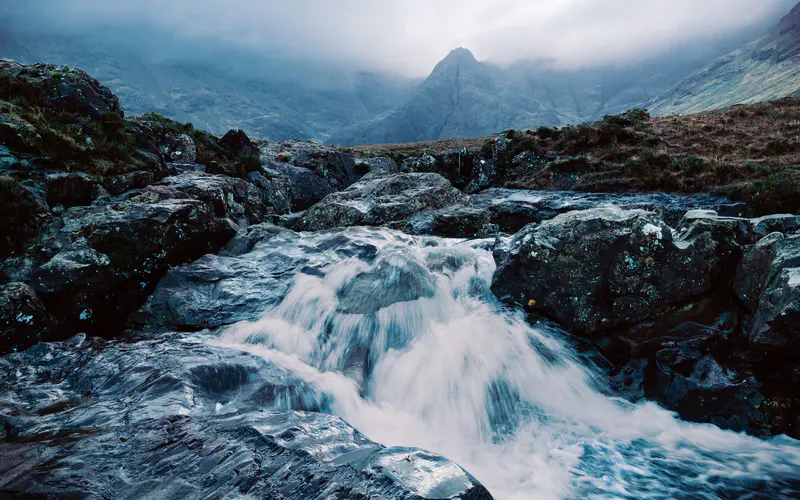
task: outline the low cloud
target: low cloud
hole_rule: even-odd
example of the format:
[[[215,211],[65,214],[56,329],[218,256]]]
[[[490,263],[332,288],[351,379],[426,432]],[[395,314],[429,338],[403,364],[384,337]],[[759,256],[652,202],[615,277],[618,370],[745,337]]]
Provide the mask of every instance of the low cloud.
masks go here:
[[[693,43],[699,44],[748,30],[764,29],[790,10],[797,0],[583,0],[291,0],[168,0],[27,0],[0,7],[2,26],[12,26],[17,30],[44,30],[48,32],[113,35],[168,55],[176,49],[220,52],[244,50],[276,57],[314,59],[366,69],[392,70],[410,75],[425,75],[452,47],[470,47],[479,59],[505,64],[528,59],[547,59],[562,67],[633,63]]]

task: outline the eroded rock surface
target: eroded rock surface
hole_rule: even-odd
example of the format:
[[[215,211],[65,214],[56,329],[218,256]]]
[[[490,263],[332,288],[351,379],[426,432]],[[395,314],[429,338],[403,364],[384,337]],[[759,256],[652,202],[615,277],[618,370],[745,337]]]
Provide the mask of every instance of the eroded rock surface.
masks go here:
[[[75,337],[61,344],[42,344],[26,352],[0,358],[0,371],[11,375],[0,380],[0,420],[5,430],[0,442],[0,494],[68,497],[111,496],[118,498],[140,498],[144,495],[195,497],[233,494],[266,498],[352,498],[366,493],[383,498],[453,499],[488,500],[491,496],[481,484],[456,464],[440,456],[414,448],[387,448],[372,442],[337,416],[318,413],[329,404],[314,389],[289,373],[254,356],[230,349],[211,347],[201,339],[174,335],[155,340],[140,340],[129,343]]]
[[[711,289],[711,272],[715,264],[715,242],[706,234],[690,241],[674,239],[670,228],[654,214],[640,210],[595,209],[567,213],[538,225],[529,225],[513,237],[507,259],[499,265],[492,287],[496,296],[527,306],[541,308],[564,324],[582,333],[595,333],[612,327],[641,321],[659,312],[669,305],[698,295]]]

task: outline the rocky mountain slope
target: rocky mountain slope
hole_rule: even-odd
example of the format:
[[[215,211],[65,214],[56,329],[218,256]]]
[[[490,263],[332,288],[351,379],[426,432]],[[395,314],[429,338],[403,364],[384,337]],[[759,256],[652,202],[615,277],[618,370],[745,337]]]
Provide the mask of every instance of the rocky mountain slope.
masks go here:
[[[241,128],[258,138],[279,140],[292,139],[326,141],[335,132],[352,123],[367,120],[401,103],[415,86],[417,81],[395,75],[337,70],[331,68],[284,64],[277,61],[250,61],[248,71],[226,66],[225,62],[190,59],[156,59],[137,53],[135,47],[77,36],[37,34],[18,34],[7,32],[0,35],[0,57],[7,57],[27,63],[44,62],[84,68],[118,95],[126,110],[132,114],[155,112],[220,135],[232,128]]]
[[[539,126],[558,126],[601,118],[605,114],[622,112],[666,90],[685,74],[682,66],[666,71],[662,68],[653,68],[640,74],[631,69],[614,68],[560,72],[533,64],[522,64],[506,69],[477,61],[469,50],[459,47],[438,64],[426,80],[405,103],[365,123],[361,123],[333,135],[329,142],[335,144],[364,144],[413,142],[447,138],[466,138],[483,136],[498,130],[535,128]]]
[[[82,36],[5,32],[0,35],[0,56],[29,63],[47,62],[84,68],[118,95],[125,109],[132,114],[156,112],[219,135],[231,128],[241,128],[254,137],[276,140],[300,139],[339,144],[422,141],[449,137],[477,137],[508,128],[529,128],[541,125],[563,125],[602,118],[604,114],[621,112],[664,92],[719,51],[709,47],[691,55],[670,56],[629,67],[607,67],[560,71],[545,62],[520,63],[504,69],[476,61],[467,50],[456,50],[445,58],[425,81],[388,74],[342,70],[318,64],[271,60],[256,64],[244,54],[232,54],[233,65],[210,56],[205,60],[194,57],[157,58],[123,43]]]
[[[731,53],[713,61],[685,79],[672,89],[648,104],[650,111],[658,115],[690,114],[745,103],[756,103],[791,96],[800,96],[800,3],[777,25],[761,38]]]
[[[534,414],[537,422],[565,420],[573,449],[577,429],[588,427],[587,447],[597,440],[598,427],[581,421],[596,407],[543,419],[525,389],[533,378],[497,380],[513,361],[562,381],[578,370],[581,391],[595,391],[558,339],[580,341],[611,396],[654,401],[690,420],[759,436],[800,435],[799,279],[800,215],[777,211],[800,211],[796,136],[775,134],[798,120],[798,101],[791,99],[684,118],[654,120],[640,110],[585,125],[492,135],[479,148],[450,150],[405,159],[349,152],[308,142],[255,142],[238,129],[217,137],[158,115],[126,116],[114,94],[81,70],[3,60],[0,68],[0,154],[0,374],[0,495],[85,496],[99,493],[134,499],[147,492],[191,496],[231,493],[279,498],[493,498],[485,486],[454,461],[420,449],[376,444],[337,415],[376,415],[396,437],[398,406],[378,407],[375,402],[402,393],[432,395],[402,415],[476,411],[479,445],[493,450]],[[744,464],[732,480],[727,473],[702,486],[703,495],[740,496],[757,486],[766,496],[796,495],[800,488],[792,439],[746,440],[745,454],[731,454],[729,443],[742,437],[732,433],[718,436],[727,451],[678,453],[681,466]],[[415,390],[376,389],[399,352],[412,357],[420,332],[439,332],[450,341],[467,330],[471,342],[424,351],[439,376],[414,378]],[[654,441],[652,429],[632,439],[650,440],[643,452],[631,446],[633,427],[625,425],[623,441],[607,431],[581,474],[607,484],[609,455],[634,454],[634,463],[661,464],[673,445]],[[486,372],[475,393],[451,388],[491,360],[451,355],[450,347],[475,349],[472,321],[487,322],[491,350],[516,337],[512,355],[498,350],[502,370]],[[697,493],[693,476],[657,469],[666,492]],[[578,398],[614,411],[609,420],[628,419],[635,412],[597,392],[581,392]],[[677,432],[689,425],[650,405],[644,417]],[[439,407],[440,393],[423,391],[437,380],[449,396],[468,392],[469,401]],[[654,488],[650,470],[628,487],[639,497]],[[704,192],[717,185],[750,194],[742,201]],[[775,447],[758,454],[768,468],[754,471],[753,446]],[[447,413],[437,422],[449,430],[465,420]],[[724,160],[716,164],[694,150],[716,151]],[[715,431],[705,426],[684,435],[688,440]],[[755,132],[783,140],[768,145]],[[404,356],[400,375],[413,372]],[[274,324],[286,336],[270,337]],[[549,395],[541,411],[553,411]]]

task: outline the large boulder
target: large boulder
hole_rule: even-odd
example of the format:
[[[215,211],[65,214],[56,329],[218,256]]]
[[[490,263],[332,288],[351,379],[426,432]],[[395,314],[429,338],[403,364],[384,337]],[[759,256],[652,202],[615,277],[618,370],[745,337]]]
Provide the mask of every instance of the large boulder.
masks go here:
[[[655,215],[647,211],[600,208],[562,214],[537,226],[529,225],[513,237],[507,257],[500,263],[493,280],[492,291],[500,298],[542,310],[578,332],[588,334],[643,320],[663,310],[670,305],[692,298],[710,289],[712,273],[716,264],[715,243],[707,232],[691,240],[675,240],[669,227]]]
[[[51,110],[101,120],[106,113],[121,113],[118,99],[112,92],[82,70],[70,67],[39,63],[27,65],[6,59],[0,59],[0,74],[5,74],[20,83],[24,82],[25,97],[32,100],[31,104],[41,106]]]
[[[796,348],[800,345],[800,235],[789,236],[781,233],[773,233],[757,242],[743,257],[738,268],[734,282],[734,289],[753,316],[746,330],[749,341],[759,347],[775,349]]]
[[[102,184],[106,191],[112,195],[118,195],[136,189],[141,189],[146,187],[155,183],[157,179],[157,175],[152,171],[148,170],[139,170],[116,176],[103,178]]]
[[[394,174],[399,172],[399,168],[394,160],[388,157],[371,157],[373,158],[355,159],[355,171],[357,174],[362,176],[369,173],[374,175],[381,174]]]
[[[491,188],[471,196],[472,205],[489,211],[492,223],[498,224],[504,231],[514,233],[529,223],[539,223],[553,218],[560,214],[578,210],[608,207],[617,207],[623,209],[640,209],[650,211],[658,215],[668,226],[675,227],[680,222],[686,213],[692,210],[713,210],[721,217],[729,218],[741,215],[746,209],[742,203],[734,202],[722,197],[703,194],[649,193],[625,193],[603,192],[592,193],[573,191],[539,191],[531,190]]]
[[[327,146],[322,145],[311,142],[289,141],[268,144],[261,149],[262,158],[268,162],[273,161],[286,163],[309,170],[329,183],[334,190],[343,189],[357,181],[360,176],[357,172],[355,160],[349,155]]]
[[[240,156],[242,155],[257,154],[257,149],[245,132],[240,129],[231,129],[219,140],[219,144],[233,153]]]
[[[99,185],[95,179],[88,175],[80,172],[57,172],[46,175],[47,203],[52,206],[61,205],[67,208],[75,206],[81,206],[90,205],[99,193]]]
[[[174,197],[182,194],[174,191],[145,189],[136,196],[101,206],[72,208],[47,228],[38,239],[36,257],[39,262],[33,272],[30,284],[54,315],[77,330],[112,336],[123,326],[130,312],[137,308],[170,266],[180,264],[221,248],[236,233],[232,221],[217,217],[210,205],[198,200]]]
[[[423,450],[403,447],[387,448],[370,440],[340,418],[329,414],[328,399],[296,376],[251,354],[208,345],[203,339],[167,333],[154,340],[112,342],[78,336],[59,344],[42,344],[26,352],[0,358],[0,444],[0,497],[90,498],[107,496],[120,499],[226,497],[329,499],[367,498],[491,500],[491,494],[473,477],[451,460]]]
[[[432,235],[453,238],[483,238],[499,232],[499,227],[491,223],[490,212],[484,209],[460,205],[454,205],[443,209],[419,212],[406,220],[390,224],[393,228],[398,229],[408,234],[423,235]]]
[[[302,211],[321,201],[327,195],[336,191],[330,182],[310,169],[293,165],[288,163],[276,162],[268,162],[264,168],[269,172],[274,172],[281,177],[286,179],[289,186],[292,211]]]
[[[356,225],[375,226],[405,219],[416,213],[426,210],[442,208],[466,201],[466,196],[455,188],[441,175],[430,173],[413,173],[388,176],[376,176],[370,175],[347,189],[330,195],[307,211],[297,226],[299,230],[317,230]]]
[[[232,177],[189,172],[185,172],[179,175],[168,177],[161,181],[164,185],[187,194],[192,198],[201,200],[213,206],[217,216],[230,218],[242,226],[263,222],[268,214],[275,212],[265,198],[266,193],[257,186],[242,179]]]

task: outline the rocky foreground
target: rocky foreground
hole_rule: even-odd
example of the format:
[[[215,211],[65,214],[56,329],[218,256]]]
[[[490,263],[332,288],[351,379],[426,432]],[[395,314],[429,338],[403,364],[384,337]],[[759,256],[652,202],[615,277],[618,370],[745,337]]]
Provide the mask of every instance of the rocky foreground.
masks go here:
[[[481,484],[453,462],[422,450],[381,447],[330,413],[326,399],[282,369],[250,356],[208,346],[194,334],[257,318],[266,307],[281,302],[295,276],[321,272],[310,254],[328,252],[367,259],[376,251],[342,228],[353,226],[387,227],[407,234],[479,239],[492,248],[497,268],[490,290],[503,301],[527,310],[531,321],[552,320],[582,343],[608,372],[609,390],[633,401],[653,399],[686,419],[759,435],[800,434],[800,215],[768,213],[756,194],[738,202],[714,193],[629,192],[630,183],[605,184],[612,192],[577,192],[593,162],[567,162],[543,147],[570,140],[567,131],[503,134],[488,140],[480,152],[450,151],[439,156],[362,158],[311,143],[253,141],[238,129],[218,138],[155,115],[126,118],[114,95],[80,70],[2,61],[0,70],[0,160],[1,237],[0,334],[0,419],[6,432],[0,443],[0,492],[132,496],[146,490],[182,495],[239,492],[272,497],[341,498],[372,494],[388,498],[491,498]],[[600,141],[610,129],[630,147],[646,144],[645,117],[631,114],[574,132]],[[367,274],[340,292],[340,309],[350,314],[371,314],[391,304],[369,302],[371,285],[383,282]],[[426,296],[426,286],[400,274],[393,304]],[[235,391],[246,404],[236,413],[220,413],[214,402]],[[506,188],[512,180],[537,180],[545,192]],[[694,167],[679,162],[658,175],[679,177]],[[661,164],[648,155],[646,162],[625,166],[635,172]],[[186,414],[186,406],[202,408],[201,416]],[[794,175],[793,166],[785,164],[780,175]],[[165,480],[165,471],[181,473]]]

